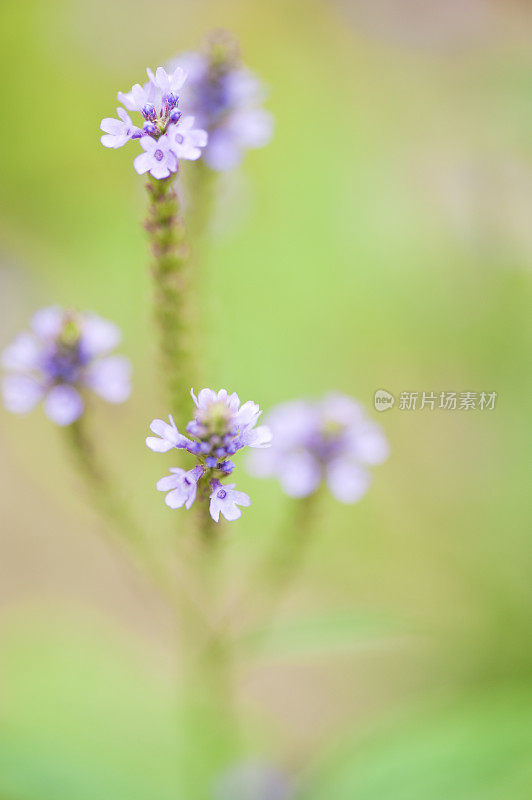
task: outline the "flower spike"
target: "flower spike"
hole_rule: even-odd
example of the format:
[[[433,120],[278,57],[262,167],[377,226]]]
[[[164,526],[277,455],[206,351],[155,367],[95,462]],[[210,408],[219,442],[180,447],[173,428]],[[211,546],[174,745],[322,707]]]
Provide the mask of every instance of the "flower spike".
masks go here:
[[[161,478],[157,485],[159,491],[168,492],[165,502],[170,508],[190,508],[198,496],[209,503],[209,513],[214,521],[218,522],[221,516],[230,521],[238,519],[241,515],[240,507],[248,507],[251,501],[248,495],[235,489],[236,484],[225,484],[221,483],[235,470],[235,464],[229,457],[245,447],[268,447],[271,442],[271,433],[266,426],[255,427],[262,412],[259,406],[251,401],[241,404],[238,394],[222,389],[217,392],[205,387],[196,395],[191,388],[191,395],[195,405],[194,417],[185,427],[190,439],[180,433],[171,416],[168,423],[161,419],[154,419],[149,426],[155,436],[146,437],[146,445],[154,452],[168,452],[174,448],[187,450],[196,459],[196,466],[187,472],[180,468],[172,468],[169,475]]]

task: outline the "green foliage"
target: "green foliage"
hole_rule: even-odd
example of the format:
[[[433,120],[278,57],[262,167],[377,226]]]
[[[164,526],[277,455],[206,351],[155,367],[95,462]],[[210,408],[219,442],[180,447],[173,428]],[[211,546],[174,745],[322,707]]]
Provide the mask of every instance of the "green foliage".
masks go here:
[[[481,693],[474,693],[469,697],[450,697],[445,704],[440,701],[430,710],[412,710],[384,731],[379,731],[371,737],[362,737],[343,747],[342,752],[322,775],[313,778],[313,787],[305,796],[305,800],[320,800],[325,797],[332,800],[450,800],[527,800],[532,790],[532,768],[530,760],[530,732],[532,721],[532,694],[530,685],[493,686]]]

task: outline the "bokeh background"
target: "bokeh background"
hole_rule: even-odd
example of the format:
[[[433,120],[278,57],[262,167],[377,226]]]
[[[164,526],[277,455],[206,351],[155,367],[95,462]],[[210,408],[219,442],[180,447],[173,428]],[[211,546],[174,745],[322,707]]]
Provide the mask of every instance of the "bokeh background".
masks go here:
[[[529,479],[530,265],[532,254],[532,15],[529,3],[510,0],[342,0],[152,1],[3,0],[0,10],[2,76],[0,310],[0,346],[9,341],[36,308],[55,302],[87,308],[116,321],[124,331],[123,351],[135,362],[135,392],[125,407],[96,407],[94,423],[110,468],[156,541],[180,535],[152,486],[165,469],[142,443],[149,420],[167,413],[157,382],[143,218],[143,183],[132,170],[132,149],[110,152],[99,145],[99,119],[114,114],[116,92],[140,79],[145,69],[198,44],[206,31],[221,24],[239,36],[246,61],[267,82],[277,131],[269,147],[250,153],[240,171],[224,180],[205,267],[201,333],[207,346],[206,385],[227,387],[267,408],[279,401],[334,389],[357,396],[385,429],[392,451],[365,500],[353,507],[324,500],[318,536],[258,663],[242,668],[238,698],[248,731],[243,757],[258,757],[287,771],[313,800],[524,800],[532,793],[532,678]],[[39,411],[22,420],[0,410],[0,630],[2,685],[0,741],[0,796],[6,800],[163,800],[180,797],[176,753],[181,745],[174,712],[176,656],[172,616],[150,588],[105,542],[105,526],[87,504],[58,432]],[[276,484],[242,476],[238,486],[253,495],[253,506],[227,533],[225,571],[235,586],[264,550],[270,532],[280,525],[287,507]],[[373,392],[380,387],[392,391],[497,391],[494,411],[373,411]]]

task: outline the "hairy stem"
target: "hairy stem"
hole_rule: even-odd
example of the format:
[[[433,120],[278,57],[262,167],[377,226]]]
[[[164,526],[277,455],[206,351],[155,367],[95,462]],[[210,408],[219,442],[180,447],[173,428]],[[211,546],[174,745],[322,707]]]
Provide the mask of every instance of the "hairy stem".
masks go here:
[[[196,382],[197,355],[194,345],[195,314],[194,291],[191,274],[191,262],[185,236],[184,222],[180,214],[179,202],[174,182],[174,174],[165,179],[157,180],[150,177],[147,186],[149,205],[145,226],[149,235],[151,251],[153,256],[152,271],[154,282],[154,295],[155,315],[159,331],[159,343],[162,369],[171,410],[179,427],[184,425],[188,416],[187,412],[190,402],[190,389]]]

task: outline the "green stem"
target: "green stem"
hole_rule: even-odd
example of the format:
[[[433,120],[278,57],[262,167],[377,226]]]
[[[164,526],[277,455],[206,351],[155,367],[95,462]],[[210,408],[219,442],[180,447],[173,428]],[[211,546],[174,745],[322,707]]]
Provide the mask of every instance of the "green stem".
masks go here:
[[[190,388],[195,384],[197,356],[194,345],[195,313],[194,294],[191,275],[191,262],[185,236],[185,227],[180,213],[178,196],[174,184],[174,174],[165,179],[157,180],[150,177],[147,186],[150,202],[145,226],[149,235],[151,251],[153,256],[152,270],[154,282],[154,294],[155,314],[158,327],[162,370],[167,387],[170,406],[179,428],[186,423],[190,401]]]
[[[213,774],[237,757],[238,717],[236,702],[232,641],[225,629],[216,627],[198,642],[197,637],[189,638],[189,644],[195,645],[189,654],[182,686],[182,703],[183,715],[181,722],[184,733],[181,772],[186,782],[185,789],[189,798],[204,797],[208,784],[212,784]],[[210,618],[217,619],[220,597],[221,571],[221,554],[220,526],[210,518],[208,494],[200,485],[196,502],[195,561],[197,579],[210,610]]]

